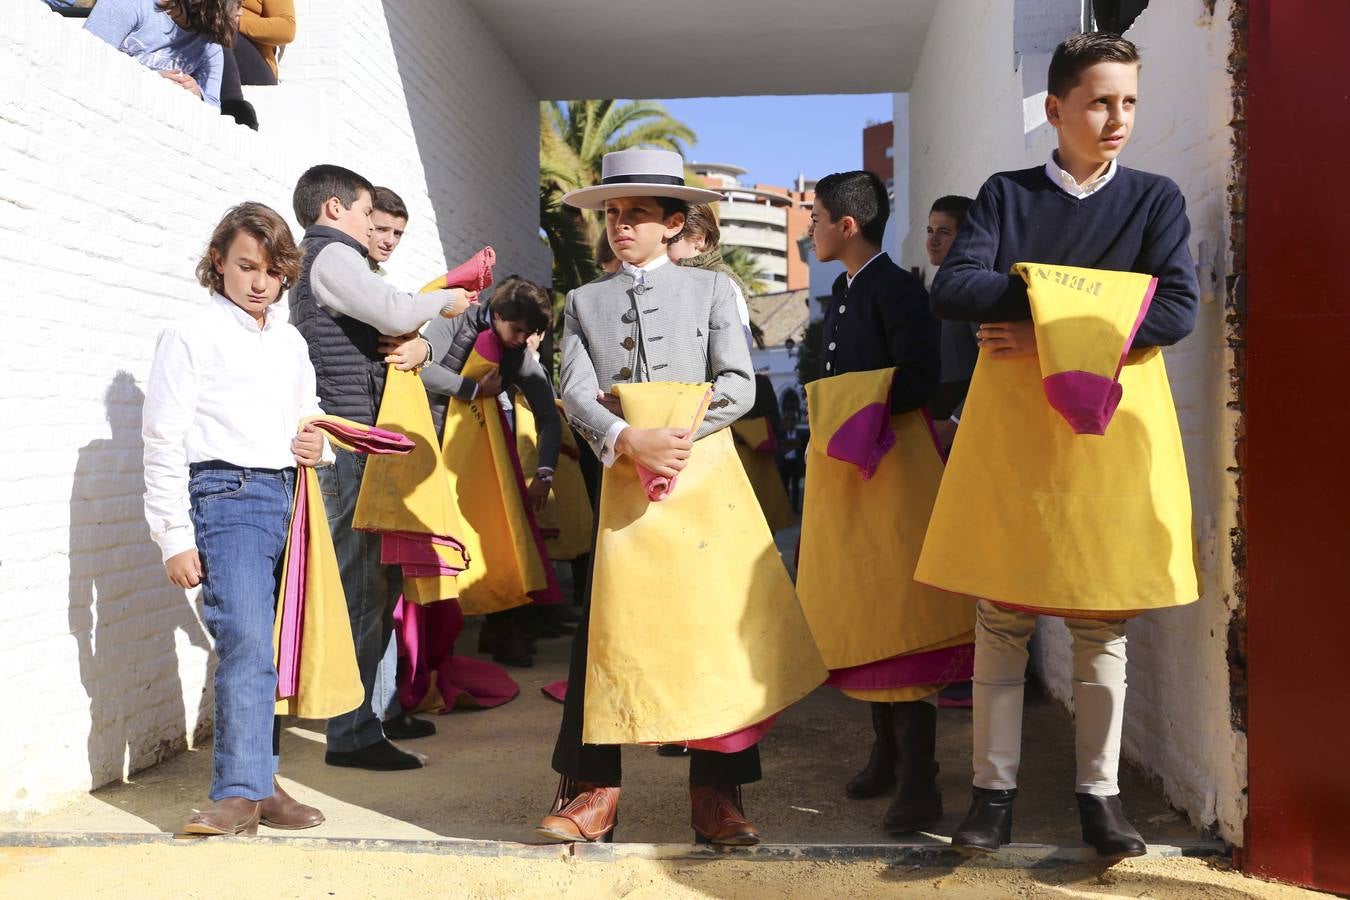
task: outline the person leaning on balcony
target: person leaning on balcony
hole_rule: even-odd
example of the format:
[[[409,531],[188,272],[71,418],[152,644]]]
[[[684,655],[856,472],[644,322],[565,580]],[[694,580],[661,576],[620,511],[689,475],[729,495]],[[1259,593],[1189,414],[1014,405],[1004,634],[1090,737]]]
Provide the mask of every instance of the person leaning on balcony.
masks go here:
[[[233,43],[238,0],[100,0],[86,20],[86,30],[219,109],[224,49]]]
[[[238,33],[247,40],[239,43],[236,49],[242,83],[248,85],[275,85],[278,80],[278,67],[281,50],[295,39],[296,27],[293,0],[243,0]],[[255,59],[261,66],[253,64]]]

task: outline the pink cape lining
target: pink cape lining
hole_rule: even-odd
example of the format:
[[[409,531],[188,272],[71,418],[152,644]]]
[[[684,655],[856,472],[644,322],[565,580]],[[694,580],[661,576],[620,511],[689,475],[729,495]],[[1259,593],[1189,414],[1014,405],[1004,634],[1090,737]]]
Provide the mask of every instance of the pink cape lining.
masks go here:
[[[445,277],[445,285],[447,289],[459,287],[469,291],[482,291],[493,283],[493,270],[496,260],[496,255],[492,246],[486,246],[471,258],[448,272]]]
[[[278,700],[294,697],[298,692],[305,591],[308,578],[308,479],[302,471],[295,484],[295,505],[289,532],[287,568],[284,594],[281,599],[281,623],[278,652]],[[405,435],[374,427],[357,429],[333,420],[317,419],[310,424],[359,452],[374,454],[402,454],[412,451],[414,442]]]
[[[830,437],[826,449],[826,454],[830,457],[856,466],[863,480],[871,479],[885,454],[895,445],[896,438],[890,423],[890,395],[888,390],[886,401],[867,404],[848,418]]]
[[[435,546],[449,546],[461,552],[466,548],[455,538],[404,532],[388,532],[382,534],[381,551],[381,564],[400,566],[405,577],[428,577],[451,576],[460,574],[465,569],[447,563],[435,550]]]
[[[759,743],[775,722],[779,714],[775,714],[751,726],[719,736],[711,738],[672,742],[693,749],[724,753],[737,753]],[[541,692],[546,696],[560,703],[565,702],[568,684],[566,680],[553,682],[541,688]]]
[[[518,695],[519,687],[501,666],[485,661],[453,654],[453,647],[463,629],[464,619],[457,601],[447,600],[426,606],[410,603],[401,598],[394,612],[399,661],[397,681],[399,701],[405,712],[416,710],[428,693],[433,681],[441,696],[445,713],[455,708],[490,708],[504,704]]]
[[[1113,378],[1078,370],[1055,373],[1043,378],[1043,389],[1049,403],[1071,426],[1076,434],[1104,435],[1124,393],[1118,379],[1135,337],[1150,306],[1158,281],[1154,277],[1149,284],[1132,328],[1124,343]]]
[[[861,665],[831,670],[825,684],[836,688],[858,690],[877,690],[970,680],[973,673],[974,644],[963,644],[919,653],[898,656]]]

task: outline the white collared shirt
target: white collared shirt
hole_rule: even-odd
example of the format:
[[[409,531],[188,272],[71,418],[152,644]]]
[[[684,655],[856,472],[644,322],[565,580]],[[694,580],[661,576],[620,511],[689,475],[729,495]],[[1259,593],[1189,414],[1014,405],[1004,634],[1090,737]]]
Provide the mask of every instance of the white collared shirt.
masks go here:
[[[846,287],[850,287],[857,276],[869,265],[887,251],[881,250],[872,257],[859,268],[856,272],[851,275],[845,273],[846,277]]]
[[[1117,172],[1117,160],[1111,159],[1105,172],[1089,182],[1080,185],[1077,180],[1058,164],[1056,151],[1052,151],[1045,168],[1048,178],[1057,186],[1075,199],[1082,199],[1091,195],[1107,185]]]
[[[316,378],[305,340],[275,304],[268,308],[263,326],[225,297],[212,292],[208,307],[160,333],[146,389],[143,417],[145,512],[152,536],[161,549],[164,560],[196,546],[189,510],[189,463],[218,460],[244,467],[279,469],[295,466],[291,443],[303,417],[322,414],[316,394]]]

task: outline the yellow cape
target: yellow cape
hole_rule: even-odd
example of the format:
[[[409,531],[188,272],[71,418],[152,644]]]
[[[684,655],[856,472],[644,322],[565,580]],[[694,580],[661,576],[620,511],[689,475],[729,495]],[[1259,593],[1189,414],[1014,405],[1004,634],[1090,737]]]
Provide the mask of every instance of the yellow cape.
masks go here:
[[[463,542],[464,523],[460,520],[449,484],[444,477],[440,450],[425,390],[417,373],[389,367],[376,426],[405,434],[417,444],[407,456],[372,456],[367,460],[353,519],[353,527],[358,530],[417,533],[452,537]],[[413,602],[426,603],[457,597],[456,576],[406,578],[404,596]],[[470,557],[454,547],[436,546],[436,553],[457,569],[468,567]]]
[[[570,560],[590,552],[594,522],[593,513],[577,457],[578,450],[575,438],[564,420],[562,431],[562,450],[556,464],[552,489],[543,510],[536,514],[538,525],[545,535],[545,542],[550,558],[554,560]],[[518,452],[523,472],[533,472],[538,464],[537,432],[534,415],[523,395],[518,393],[515,406],[515,428]]]
[[[453,492],[458,513],[466,527],[460,536],[473,564],[457,577],[460,604],[466,616],[494,612],[530,603],[530,592],[547,590],[549,583],[528,517],[514,467],[506,431],[495,396],[466,401],[451,397],[447,408],[442,448],[443,470]],[[498,365],[482,356],[477,344],[463,367],[462,376],[477,381]],[[492,337],[491,332],[484,332],[478,343]]]
[[[822,378],[806,385],[812,438],[808,448],[797,592],[828,668],[841,669],[969,642],[973,639],[974,603],[913,581],[915,568],[944,468],[927,422],[918,410],[890,416],[889,399],[894,367]],[[829,450],[859,413],[872,415],[875,434],[884,435],[887,427],[894,436],[893,446],[882,451],[881,439],[862,452],[866,463],[876,466],[869,480],[856,464],[831,456]]]
[[[797,519],[779,473],[773,452],[760,450],[771,437],[769,421],[766,417],[739,420],[731,426],[737,452],[771,531],[775,533],[792,525]]]
[[[1037,265],[1016,270],[1028,279],[1039,356],[997,360],[982,351],[974,373],[958,435],[943,480],[916,575],[920,581],[1006,605],[1063,616],[1125,616],[1142,610],[1188,604],[1198,597],[1193,548],[1190,496],[1182,444],[1163,358],[1157,347],[1129,351],[1120,366],[1124,324],[1136,320],[1148,287],[1147,275]],[[1119,365],[1120,401],[1103,434],[1079,434],[1049,403],[1043,381],[1058,366],[1105,373]],[[1121,313],[1121,302],[1101,303],[1102,296],[1119,298],[1127,287],[1133,291],[1133,315]],[[1084,283],[1104,283],[1100,292],[1081,290]],[[1047,272],[1048,278],[1032,277],[1033,268]]]
[[[806,695],[824,680],[826,671],[747,478],[736,457],[729,432],[725,428],[698,441],[671,494],[657,502],[649,501],[633,461],[622,458],[604,473],[591,605],[583,735],[586,743],[673,742],[718,737],[758,724]],[[710,387],[659,382],[614,385],[626,419],[635,428],[690,426]]]
[[[299,467],[292,516],[296,522],[303,503],[306,524],[303,608],[299,638],[301,648],[296,695],[276,701],[275,714],[320,719],[341,715],[359,706],[364,701],[364,690],[357,665],[349,615],[323,499],[315,467]],[[288,538],[281,571],[274,625],[274,665],[280,667],[283,620],[290,568],[295,548]],[[310,418],[336,422],[354,431],[362,430],[362,425],[332,416]],[[329,432],[327,440],[346,449],[354,449]]]

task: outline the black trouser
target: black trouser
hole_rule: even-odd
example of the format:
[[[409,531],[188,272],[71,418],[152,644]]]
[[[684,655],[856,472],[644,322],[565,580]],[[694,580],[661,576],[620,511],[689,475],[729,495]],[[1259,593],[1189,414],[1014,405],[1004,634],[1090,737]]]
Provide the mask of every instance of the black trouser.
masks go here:
[[[574,780],[593,783],[599,786],[619,786],[621,782],[621,746],[615,745],[583,744],[582,739],[585,683],[587,667],[591,584],[596,553],[592,552],[582,613],[573,641],[568,683],[561,724],[552,759],[552,766],[557,772]],[[759,747],[755,745],[742,751],[730,754],[696,749],[690,752],[690,784],[697,786],[732,785],[751,783],[761,778]],[[582,468],[584,474],[588,467],[587,456],[599,475],[599,461],[582,442]],[[598,476],[592,497],[597,533],[599,520]]]

